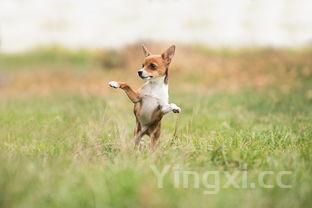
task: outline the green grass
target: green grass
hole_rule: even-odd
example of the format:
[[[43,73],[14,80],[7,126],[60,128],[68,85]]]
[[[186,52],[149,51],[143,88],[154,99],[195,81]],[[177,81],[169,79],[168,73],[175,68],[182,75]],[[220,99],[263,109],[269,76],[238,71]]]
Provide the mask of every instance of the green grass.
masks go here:
[[[116,79],[128,81],[136,87],[140,84],[134,80],[134,67],[139,66],[142,58],[136,45],[118,50],[90,51],[86,50],[72,51],[61,47],[43,48],[19,54],[0,54],[0,207],[46,207],[247,207],[312,207],[312,96],[311,49],[293,50],[256,49],[234,50],[213,50],[200,46],[180,47],[170,72],[170,100],[182,108],[182,114],[168,114],[163,119],[160,145],[154,153],[149,150],[149,139],[145,138],[140,151],[133,148],[133,130],[135,122],[131,104],[124,94],[104,87],[107,80]],[[215,186],[216,194],[204,194],[208,189],[204,180],[195,189],[196,176],[190,176],[189,187],[183,189],[183,171],[195,171],[201,179],[209,171],[217,171],[220,181],[213,174],[207,182]],[[161,170],[169,168],[163,180],[163,189],[157,186],[157,177],[151,167]],[[282,171],[291,171],[281,179],[286,184],[290,184],[292,188],[282,188],[277,185],[278,174]],[[271,175],[266,175],[263,181],[267,184],[272,184],[274,188],[265,188],[259,184],[258,179],[266,171],[273,171]],[[239,187],[225,187],[230,173]],[[243,177],[246,173],[248,177],[247,189],[242,185]],[[177,186],[177,178],[182,186]],[[250,187],[253,182],[256,188]]]
[[[172,94],[171,99],[182,107],[183,113],[178,116],[171,114],[164,118],[161,143],[158,149],[152,153],[148,150],[148,138],[139,152],[133,149],[132,132],[134,124],[134,118],[131,111],[132,106],[121,93],[106,97],[59,94],[44,97],[10,98],[0,102],[0,207],[209,207],[310,207],[312,203],[312,168],[311,164],[312,150],[312,101],[306,94],[305,88],[290,91],[285,93],[273,88],[267,90],[257,91],[243,89],[233,93],[217,92],[208,94],[201,92],[190,94],[178,91]],[[175,188],[173,178],[173,169],[166,175],[163,188],[157,188],[157,179],[149,165],[154,165],[160,169],[167,165],[178,166],[184,170],[192,170],[202,174],[208,170],[220,171],[221,185],[226,182],[225,172],[243,171],[246,166],[250,181],[256,182],[259,174],[266,170],[274,171],[274,175],[266,177],[266,182],[275,180],[278,171],[292,171],[291,175],[283,178],[292,188],[283,189],[276,186],[270,189],[261,187],[251,188],[221,188],[217,194],[202,194],[206,187],[194,188]]]
[[[72,50],[65,48],[61,46],[56,45],[52,46],[38,47],[33,49],[25,52],[15,53],[0,53],[0,71],[13,70],[17,70],[35,68],[39,65],[41,68],[50,67],[52,66],[56,68],[70,67],[74,67],[78,69],[85,69],[86,67],[90,67],[99,66],[105,69],[120,68],[125,68],[126,64],[124,59],[125,59],[124,55],[120,51],[112,49],[102,50],[88,49]]]
[[[90,51],[82,49],[76,51],[67,49],[63,47],[59,46],[52,46],[48,47],[33,48],[33,50],[25,52],[8,54],[6,53],[0,53],[0,70],[14,69],[18,69],[28,67],[32,67],[36,66],[41,65],[41,67],[52,66],[50,65],[57,66],[62,66],[67,65],[81,67],[85,67],[95,62],[96,58],[95,51]]]

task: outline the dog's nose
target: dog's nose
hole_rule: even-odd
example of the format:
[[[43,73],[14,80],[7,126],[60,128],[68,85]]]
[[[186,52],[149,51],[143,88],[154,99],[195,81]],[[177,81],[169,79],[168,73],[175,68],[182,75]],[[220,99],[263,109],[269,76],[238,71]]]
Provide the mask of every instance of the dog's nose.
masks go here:
[[[143,71],[138,71],[138,75],[141,77],[143,73]]]

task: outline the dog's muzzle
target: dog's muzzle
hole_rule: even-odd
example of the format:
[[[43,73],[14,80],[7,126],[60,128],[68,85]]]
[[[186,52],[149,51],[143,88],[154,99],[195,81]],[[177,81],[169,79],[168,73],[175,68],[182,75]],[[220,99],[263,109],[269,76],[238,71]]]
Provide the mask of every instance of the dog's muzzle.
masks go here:
[[[145,71],[145,74],[143,70],[139,70],[138,72],[138,76],[143,79],[148,79],[154,77],[152,76],[147,76]]]
[[[138,71],[138,76],[142,78],[144,78],[143,73],[143,71]]]

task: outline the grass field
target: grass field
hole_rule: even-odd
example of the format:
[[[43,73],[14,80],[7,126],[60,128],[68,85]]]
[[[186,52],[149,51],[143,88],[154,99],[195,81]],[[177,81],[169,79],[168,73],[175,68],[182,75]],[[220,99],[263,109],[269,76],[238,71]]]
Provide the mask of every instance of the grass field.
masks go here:
[[[312,49],[288,50],[259,49],[229,50],[213,50],[197,46],[184,46],[178,49],[170,72],[170,100],[182,108],[181,115],[171,114],[164,118],[160,145],[154,153],[148,149],[149,139],[145,138],[142,150],[134,150],[132,137],[134,125],[132,106],[123,93],[107,88],[107,80],[125,80],[137,87],[143,83],[136,76],[136,69],[140,66],[142,58],[140,49],[135,46],[130,46],[119,51],[70,51],[60,48],[40,49],[20,54],[0,54],[0,207],[206,207],[312,207]],[[209,178],[209,184],[214,186],[215,194],[207,194],[207,184],[201,181],[198,188],[194,186],[197,177],[191,174],[189,187],[183,188],[183,171],[194,171],[201,178],[208,171],[217,171],[219,178]],[[237,176],[233,180],[241,185],[243,173],[248,175],[248,187],[226,186],[230,174]],[[153,168],[160,170],[169,167],[161,189],[157,185],[157,178]],[[282,188],[277,186],[278,174],[282,171],[291,171],[281,180],[292,187]],[[260,186],[258,180],[263,171],[273,171],[262,179],[265,184],[273,184],[272,188]],[[161,51],[155,45],[154,51]],[[175,182],[178,178],[180,186]]]

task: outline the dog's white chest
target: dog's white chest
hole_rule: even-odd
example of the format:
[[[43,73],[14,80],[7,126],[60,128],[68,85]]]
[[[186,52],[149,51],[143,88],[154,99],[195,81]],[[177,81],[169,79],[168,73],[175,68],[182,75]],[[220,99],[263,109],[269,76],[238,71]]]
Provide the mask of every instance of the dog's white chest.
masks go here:
[[[147,82],[143,87],[140,92],[140,95],[142,99],[141,108],[139,114],[139,119],[142,125],[150,123],[153,119],[152,116],[156,109],[160,106],[162,106],[168,103],[169,96],[168,95],[168,85],[164,84],[164,82]]]

